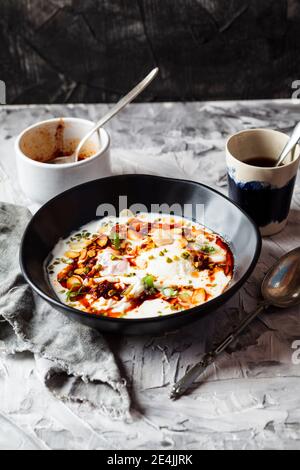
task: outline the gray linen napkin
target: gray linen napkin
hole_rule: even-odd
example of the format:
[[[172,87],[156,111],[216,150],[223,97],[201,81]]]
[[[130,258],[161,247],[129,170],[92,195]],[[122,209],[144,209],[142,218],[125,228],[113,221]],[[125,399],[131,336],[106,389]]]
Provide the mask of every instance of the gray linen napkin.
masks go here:
[[[29,351],[34,354],[38,374],[50,391],[59,398],[66,401],[75,401],[81,403],[88,403],[114,418],[126,418],[129,413],[130,402],[125,382],[121,377],[113,355],[103,337],[96,331],[73,321],[58,312],[32,292],[31,288],[26,284],[20,272],[19,263],[19,246],[22,235],[27,224],[30,219],[30,214],[26,208],[0,203],[0,352],[11,355],[21,352]]]

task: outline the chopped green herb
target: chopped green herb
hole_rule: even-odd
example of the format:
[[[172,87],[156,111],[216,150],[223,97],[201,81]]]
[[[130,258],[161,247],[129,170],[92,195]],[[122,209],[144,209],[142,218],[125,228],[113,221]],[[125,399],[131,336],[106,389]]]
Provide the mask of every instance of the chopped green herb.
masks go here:
[[[173,289],[174,288],[164,288],[162,291],[163,295],[168,298],[176,297],[178,295],[178,291]]]
[[[186,252],[183,252],[181,256],[182,256],[183,259],[187,259],[190,258],[190,253]]]
[[[77,298],[81,293],[83,289],[83,285],[81,288],[80,286],[80,289],[76,291],[72,291],[72,290],[67,291],[66,295],[66,299],[68,302],[73,300]]]
[[[149,294],[154,294],[156,291],[154,284],[154,277],[151,275],[147,275],[142,279],[142,283],[143,281],[145,291]]]
[[[70,265],[73,264],[74,261],[72,259],[68,259],[62,258],[61,261],[62,263]]]
[[[167,263],[171,263],[174,261],[172,259],[168,257],[166,260]]]
[[[115,232],[113,235],[112,243],[117,250],[121,249],[120,248],[121,243],[120,238],[120,237],[119,233]]]
[[[150,257],[149,255],[149,260],[154,260],[155,258],[152,254]]]
[[[213,247],[208,245],[205,245],[201,246],[200,250],[205,253],[210,254],[217,252],[215,251],[217,250]]]
[[[122,258],[122,257],[115,255],[111,255],[111,260],[121,260]]]
[[[154,279],[152,275],[149,275],[145,276],[142,280],[145,286],[149,289],[149,288],[153,288],[154,286]]]

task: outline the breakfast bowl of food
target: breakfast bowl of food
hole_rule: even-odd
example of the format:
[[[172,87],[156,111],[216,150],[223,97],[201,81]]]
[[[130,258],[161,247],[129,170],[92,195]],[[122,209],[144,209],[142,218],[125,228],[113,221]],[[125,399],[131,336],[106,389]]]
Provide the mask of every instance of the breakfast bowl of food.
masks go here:
[[[25,232],[21,245],[20,262],[23,275],[34,291],[59,311],[74,319],[104,332],[128,334],[158,334],[179,328],[206,315],[211,314],[237,292],[250,276],[258,260],[261,248],[261,237],[255,224],[241,209],[227,198],[209,187],[194,182],[144,175],[122,175],[95,180],[75,187],[59,195],[47,203],[34,215]]]

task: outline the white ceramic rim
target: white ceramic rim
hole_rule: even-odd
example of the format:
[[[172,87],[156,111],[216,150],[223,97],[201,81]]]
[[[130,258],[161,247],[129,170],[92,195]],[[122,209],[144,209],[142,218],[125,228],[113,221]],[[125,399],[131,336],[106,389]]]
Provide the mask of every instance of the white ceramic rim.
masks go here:
[[[260,128],[256,128],[254,129],[245,129],[234,134],[229,137],[226,142],[226,149],[229,154],[235,161],[248,168],[258,169],[262,171],[266,170],[269,171],[271,170],[276,171],[281,171],[286,168],[288,168],[293,165],[299,160],[300,156],[300,147],[297,143],[296,149],[297,147],[299,154],[297,158],[289,163],[279,167],[261,167],[253,165],[250,165],[240,160],[233,155],[232,154],[228,147],[231,140],[237,136],[246,133],[258,132],[259,133],[268,133],[272,134],[275,133],[289,138],[289,135],[277,130]]]
[[[84,160],[77,162],[70,163],[66,163],[61,165],[54,165],[50,163],[46,163],[40,162],[33,160],[24,154],[20,147],[20,141],[28,131],[32,130],[45,124],[59,122],[59,121],[83,123],[95,124],[94,122],[86,119],[70,117],[54,118],[38,122],[27,128],[18,136],[15,142],[15,148],[17,155],[28,163],[41,168],[46,168],[53,171],[59,171],[63,168],[64,169],[82,166],[89,164],[94,160],[98,158],[103,156],[108,149],[110,145],[110,136],[104,128],[100,128],[99,130],[101,137],[101,141],[103,138],[103,144],[100,150],[94,155]]]

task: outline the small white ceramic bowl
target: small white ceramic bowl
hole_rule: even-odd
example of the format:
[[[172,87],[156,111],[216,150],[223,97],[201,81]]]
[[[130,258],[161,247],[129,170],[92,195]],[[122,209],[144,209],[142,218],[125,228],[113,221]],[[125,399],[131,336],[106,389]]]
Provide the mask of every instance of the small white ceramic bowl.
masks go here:
[[[16,158],[19,181],[22,190],[29,199],[39,204],[43,204],[60,193],[77,185],[99,178],[111,175],[110,149],[110,138],[108,133],[103,129],[93,135],[86,145],[82,150],[92,155],[87,159],[74,163],[55,165],[47,162],[54,154],[59,140],[65,151],[75,150],[76,146],[94,125],[92,121],[76,118],[57,118],[38,123],[24,130],[17,139],[15,143]]]

